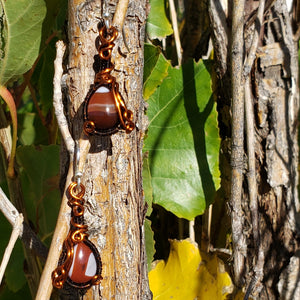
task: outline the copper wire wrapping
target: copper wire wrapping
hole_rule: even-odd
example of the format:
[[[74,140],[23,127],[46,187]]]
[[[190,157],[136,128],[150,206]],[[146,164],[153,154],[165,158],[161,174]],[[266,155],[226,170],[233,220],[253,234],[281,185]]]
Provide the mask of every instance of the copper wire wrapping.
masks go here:
[[[121,126],[128,134],[135,128],[135,124],[133,122],[133,115],[132,111],[127,109],[126,105],[123,98],[119,92],[119,85],[116,81],[115,77],[111,75],[111,71],[114,69],[114,65],[111,61],[112,50],[114,46],[114,42],[118,35],[118,31],[115,27],[111,26],[108,29],[104,24],[99,30],[100,45],[98,49],[99,56],[102,61],[106,61],[106,67],[102,69],[96,74],[94,84],[94,90],[88,94],[85,101],[86,105],[95,90],[100,86],[109,86],[113,94]],[[96,130],[94,122],[88,120],[87,112],[85,108],[84,115],[84,130],[86,134],[107,134]],[[108,131],[108,135],[109,134],[115,132],[115,130],[111,130],[113,131]]]
[[[101,271],[102,265],[100,256],[96,250],[95,252],[95,247],[88,239],[87,229],[87,225],[83,224],[84,205],[84,201],[83,197],[85,192],[85,188],[83,184],[80,184],[80,188],[78,188],[78,184],[72,181],[68,188],[67,192],[69,196],[68,204],[72,210],[71,222],[71,227],[67,237],[63,244],[63,252],[60,259],[60,264],[52,273],[52,282],[54,287],[61,289],[66,281],[68,281],[68,274],[73,261],[74,251],[74,246],[80,242],[84,242],[88,244],[88,246],[94,250],[93,254],[95,255],[98,263],[97,268],[99,269],[95,276],[88,282],[80,286],[76,285],[75,287],[85,288],[94,285],[98,285],[102,279],[101,275]],[[68,283],[72,285],[72,281]]]

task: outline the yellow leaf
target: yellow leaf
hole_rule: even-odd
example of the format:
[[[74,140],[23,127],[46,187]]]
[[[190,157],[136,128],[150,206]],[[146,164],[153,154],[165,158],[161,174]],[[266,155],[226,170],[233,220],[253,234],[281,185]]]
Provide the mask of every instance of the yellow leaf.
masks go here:
[[[170,254],[167,262],[161,261],[156,262],[154,268],[149,273],[150,288],[153,294],[153,299],[158,300],[172,299],[175,300],[191,300],[195,299],[202,300],[206,300],[210,299],[217,300],[223,300],[232,290],[233,286],[229,275],[225,271],[222,261],[215,255],[208,255],[200,252],[196,244],[188,240],[171,240]]]

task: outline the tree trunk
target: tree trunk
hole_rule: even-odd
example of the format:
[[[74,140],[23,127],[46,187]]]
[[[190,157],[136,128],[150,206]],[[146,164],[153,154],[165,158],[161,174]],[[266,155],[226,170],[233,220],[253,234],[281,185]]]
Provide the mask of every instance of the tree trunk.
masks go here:
[[[246,287],[246,298],[251,294],[256,299],[300,299],[300,289],[298,277],[300,268],[299,251],[298,197],[297,189],[298,181],[298,128],[298,110],[299,106],[298,85],[298,41],[293,41],[292,22],[284,0],[266,1],[262,20],[258,22],[257,15],[258,5],[265,1],[246,1],[243,16],[243,24],[236,25],[230,21],[234,19],[235,10],[221,13],[217,6],[219,1],[210,0],[209,7],[216,61],[217,73],[220,79],[217,90],[221,143],[221,159],[222,185],[225,198],[230,202],[232,222],[232,233],[235,282],[239,288]],[[238,130],[228,116],[236,117],[231,101],[236,96],[231,85],[232,80],[239,72],[243,77],[239,84],[244,86],[246,94],[247,86],[243,81],[250,82],[250,94],[252,117],[255,131],[252,146],[246,143],[251,125],[247,123],[241,133],[246,135],[238,154],[243,158],[240,163],[230,156],[234,151],[233,134]],[[244,31],[239,38],[243,41],[241,58],[244,62],[248,58],[255,31],[258,35],[258,43],[250,74],[246,76],[247,69],[230,71],[230,66],[237,49],[233,47],[232,52],[227,51],[231,46],[233,36],[240,25]],[[237,168],[242,172],[242,182],[238,206],[233,191],[237,186],[229,187],[235,175],[231,171]],[[252,192],[249,179],[253,175],[257,196],[254,204],[249,198]],[[249,151],[253,146],[255,157],[253,161],[255,168],[255,176],[249,172],[251,163]],[[247,95],[238,100],[244,102]],[[246,108],[246,114],[250,111]]]
[[[142,97],[143,61],[143,47],[145,24],[145,0],[130,0],[124,25],[127,47],[122,36],[122,28],[118,28],[119,34],[113,49],[112,59],[115,65],[115,69],[112,73],[116,78],[128,109],[133,110],[136,127],[130,134],[120,131],[110,136],[94,136],[89,138],[91,146],[84,168],[84,173],[82,181],[86,188],[85,198],[86,202],[85,221],[88,226],[91,241],[98,247],[102,260],[102,280],[100,286],[89,290],[83,299],[151,299],[151,294],[148,284],[143,224],[145,215],[145,207],[142,184],[142,154],[143,138],[147,123],[144,114],[145,105]],[[100,18],[103,14],[103,1],[97,0],[88,1],[82,0],[69,0],[69,58],[68,67],[69,115],[74,139],[78,140],[82,132],[83,124],[83,114],[82,105],[87,93],[94,81],[95,73],[93,66],[97,50],[95,46],[95,41],[98,35],[97,26]],[[112,20],[118,1],[106,1]]]

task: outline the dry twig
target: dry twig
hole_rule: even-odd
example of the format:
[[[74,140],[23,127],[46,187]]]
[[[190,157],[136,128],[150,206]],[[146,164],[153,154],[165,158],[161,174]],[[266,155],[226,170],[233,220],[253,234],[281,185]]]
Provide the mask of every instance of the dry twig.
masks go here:
[[[119,0],[117,6],[116,5],[116,10],[114,14],[113,23],[113,25],[121,30],[123,27],[124,22],[125,20],[127,9],[129,2],[129,0]]]
[[[65,143],[67,149],[70,154],[73,154],[75,145],[74,141],[70,133],[67,120],[64,113],[64,109],[62,101],[62,93],[61,84],[63,73],[62,62],[63,64],[63,58],[65,51],[66,47],[62,41],[57,41],[56,46],[57,52],[55,61],[54,62],[55,73],[53,83],[54,87],[53,100],[53,105],[55,109],[55,113],[60,131],[63,139]]]
[[[262,278],[263,272],[264,256],[262,251],[259,231],[258,210],[257,187],[256,180],[255,157],[255,152],[254,148],[255,146],[254,123],[254,113],[251,95],[250,74],[251,69],[254,62],[258,44],[258,40],[263,19],[264,10],[265,4],[265,0],[260,0],[254,32],[252,42],[249,53],[246,59],[244,68],[245,86],[245,100],[246,122],[246,127],[248,159],[248,184],[250,207],[252,222],[253,236],[254,244],[257,254],[257,259],[254,278],[250,283],[246,295],[250,295],[255,283],[260,282]]]
[[[244,267],[244,255],[246,248],[246,242],[243,233],[243,221],[241,197],[243,180],[244,156],[244,88],[243,65],[244,41],[243,37],[244,23],[244,1],[235,0],[233,1],[232,24],[232,46],[231,50],[232,62],[232,141],[231,151],[232,149],[231,164],[232,169],[231,182],[231,194],[232,218],[231,222],[232,226],[232,235],[234,251],[234,275],[235,283],[240,287],[242,275]]]
[[[174,33],[174,36],[176,49],[178,61],[178,65],[181,65],[182,57],[182,50],[179,33],[177,19],[177,15],[175,7],[174,0],[169,0],[170,10],[172,25]]]
[[[1,263],[0,270],[0,283],[2,282],[3,276],[8,263],[15,244],[19,236],[22,235],[23,225],[23,223],[24,219],[22,214],[18,214],[16,217],[16,220],[13,226],[13,229],[8,245],[5,250],[3,258]]]
[[[222,77],[226,73],[227,69],[227,64],[228,42],[228,32],[226,16],[222,7],[220,1],[210,0],[208,2],[208,8],[211,26],[212,28],[212,32],[215,37],[213,40],[214,42],[214,49],[216,57],[218,57],[217,61],[219,62],[219,66],[218,71]]]

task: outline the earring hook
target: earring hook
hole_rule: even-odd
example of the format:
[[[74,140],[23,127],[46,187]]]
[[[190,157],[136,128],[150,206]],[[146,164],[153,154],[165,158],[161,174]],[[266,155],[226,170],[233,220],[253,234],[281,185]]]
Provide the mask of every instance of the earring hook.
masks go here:
[[[74,180],[77,184],[77,186],[80,186],[81,182],[81,178],[83,174],[82,173],[79,168],[80,156],[80,149],[78,141],[75,141],[75,145],[74,160],[74,167],[75,165],[74,174]]]

